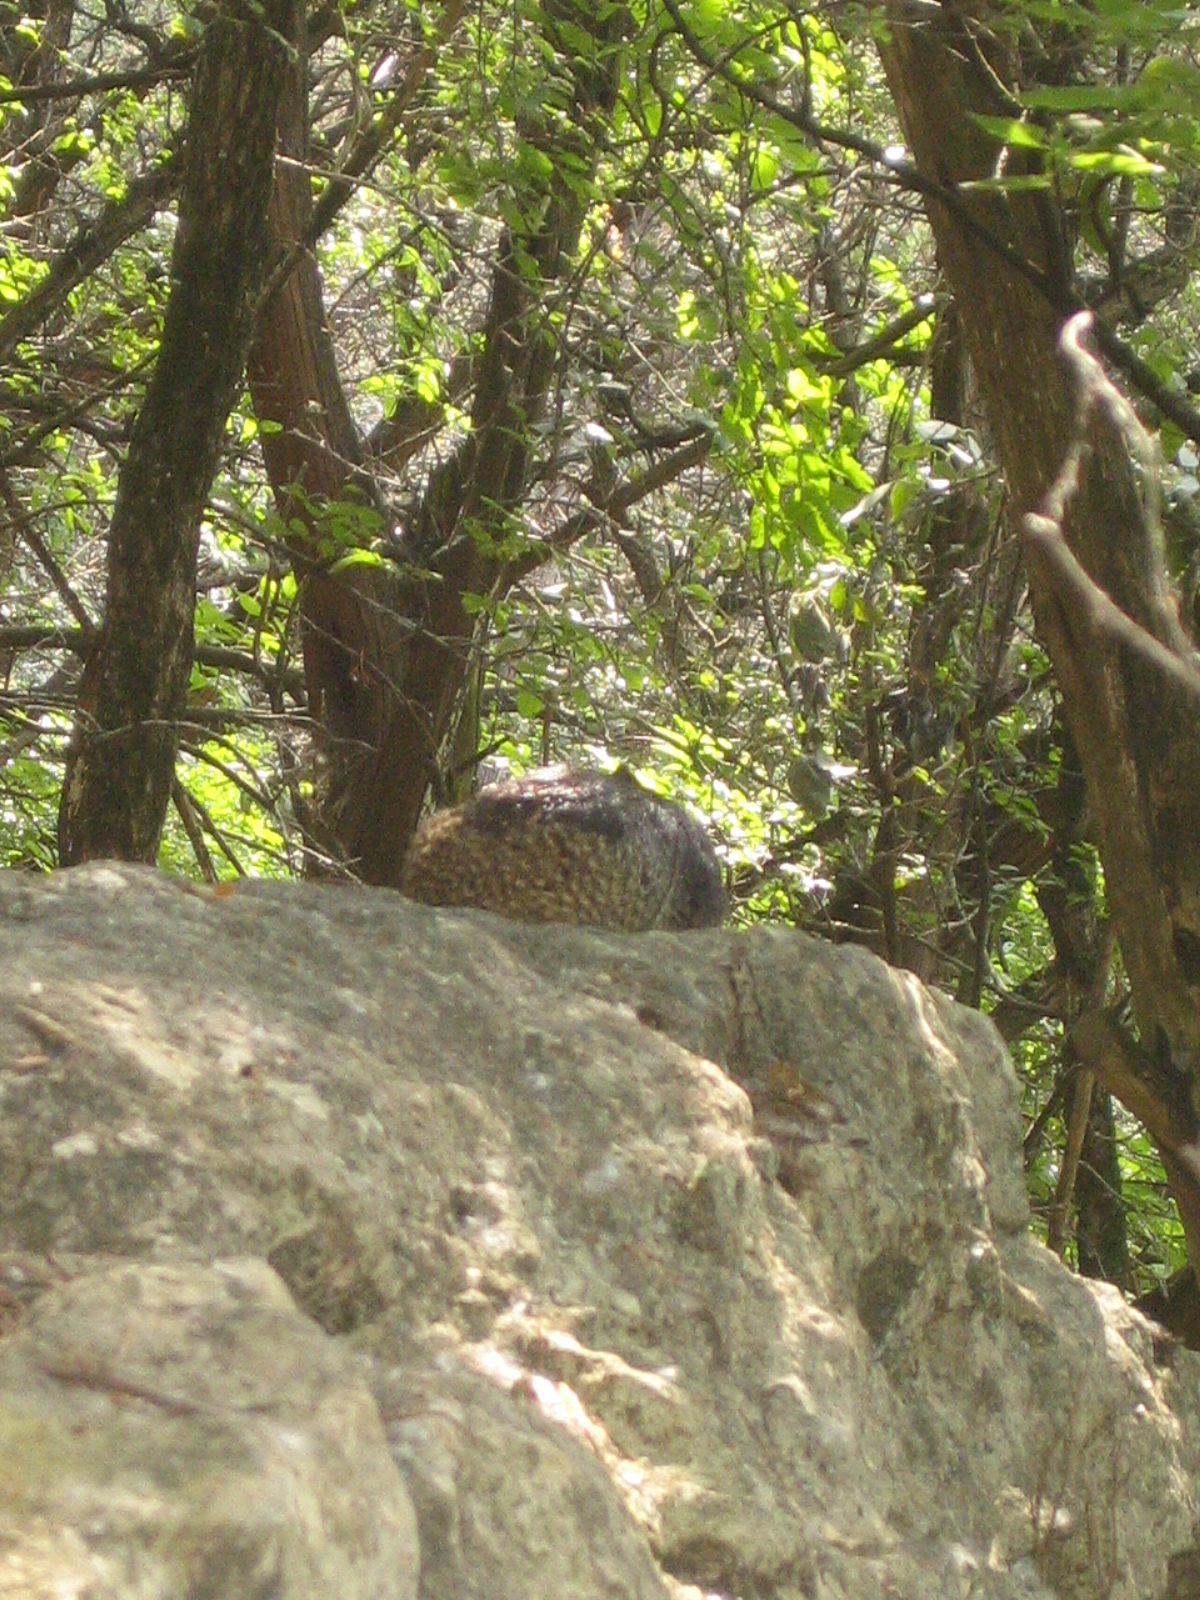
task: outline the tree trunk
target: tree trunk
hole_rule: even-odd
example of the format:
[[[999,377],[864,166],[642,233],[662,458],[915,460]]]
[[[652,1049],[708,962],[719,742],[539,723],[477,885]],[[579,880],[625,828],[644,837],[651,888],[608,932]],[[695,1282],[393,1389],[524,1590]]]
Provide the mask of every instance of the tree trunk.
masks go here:
[[[972,116],[1014,114],[1004,86],[1021,83],[1010,32],[985,32],[993,7],[986,4],[894,5],[889,6],[890,32],[879,49],[915,164],[943,193],[927,200],[941,263],[954,292],[1017,517],[1043,505],[1073,445],[1079,454],[1077,482],[1048,519],[1022,522],[1027,570],[1039,631],[1049,650],[1086,781],[1090,810],[1142,1040],[1134,1067],[1107,1035],[1102,1059],[1083,1059],[1117,1092],[1149,1095],[1163,1154],[1185,1225],[1193,1265],[1200,1261],[1200,1193],[1194,1072],[1200,1056],[1200,702],[1189,682],[1189,648],[1168,594],[1148,460],[1131,463],[1137,428],[1081,356],[1073,370],[1098,402],[1085,421],[1076,412],[1076,390],[1054,353],[1071,287],[1060,219],[1046,193],[980,194],[957,186],[996,175],[1000,149]],[[1087,578],[1115,602],[1125,621],[1104,612]],[[1021,153],[1009,150],[1005,171],[1017,175]],[[1003,253],[1006,248],[1027,260],[1024,273]],[[1071,564],[1063,538],[1084,570]]]
[[[1126,1290],[1130,1284],[1130,1266],[1118,1138],[1111,1095],[1097,1086],[1092,1100],[1076,1185],[1077,1222],[1076,1235],[1079,1270],[1085,1276],[1105,1279]]]
[[[268,245],[267,216],[277,113],[289,40],[295,35],[296,0],[225,0],[206,29],[194,84],[168,308],[158,358],[121,473],[109,542],[106,608],[101,634],[85,669],[59,815],[60,859],[64,865],[103,855],[153,862],[171,792],[177,736],[192,660],[196,564],[200,518],[219,458],[223,430],[241,378],[255,301],[261,287]]]
[[[337,380],[315,260],[308,251],[259,319],[248,366],[258,417],[277,426],[263,434],[264,460],[299,563],[308,705],[321,743],[320,815],[308,831],[317,851],[371,883],[395,885],[464,682],[477,618],[464,599],[505,587],[510,521],[526,490],[530,447],[556,361],[545,305],[576,249],[605,117],[615,103],[621,40],[606,36],[620,10],[599,24],[587,8],[562,0],[542,13],[541,24],[547,44],[555,45],[560,13],[574,28],[571,47],[562,46],[563,102],[539,108],[519,136],[549,160],[531,167],[511,211],[530,221],[507,228],[498,246],[467,437],[436,471],[405,529],[395,568],[355,566],[338,572],[323,541],[322,518],[328,502],[372,495],[359,465],[363,455]],[[290,248],[307,237],[310,208],[305,179],[290,168],[280,170],[272,213],[279,243]],[[295,83],[285,146],[302,156],[302,84]],[[581,29],[593,31],[596,59],[580,59]]]

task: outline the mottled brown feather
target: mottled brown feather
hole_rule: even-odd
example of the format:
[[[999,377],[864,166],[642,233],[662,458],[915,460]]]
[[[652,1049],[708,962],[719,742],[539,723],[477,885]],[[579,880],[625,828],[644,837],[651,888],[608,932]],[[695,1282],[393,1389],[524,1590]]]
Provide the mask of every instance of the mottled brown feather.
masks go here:
[[[576,923],[623,931],[695,928],[720,924],[728,909],[717,856],[703,828],[682,808],[645,791],[625,769],[611,775],[554,766],[494,785],[462,805],[432,815],[419,827],[406,859],[400,887],[408,897],[433,905],[475,907],[522,921]]]

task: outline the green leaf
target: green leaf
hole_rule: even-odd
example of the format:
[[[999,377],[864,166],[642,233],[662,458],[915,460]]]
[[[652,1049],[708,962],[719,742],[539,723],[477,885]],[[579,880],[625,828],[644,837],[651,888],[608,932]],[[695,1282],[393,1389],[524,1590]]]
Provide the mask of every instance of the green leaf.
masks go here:
[[[1017,147],[1032,149],[1045,149],[1048,142],[1046,134],[1036,126],[1017,118],[998,117],[972,113],[970,119],[974,124],[1006,144]]]
[[[379,553],[373,550],[364,548],[356,548],[343,555],[330,566],[330,573],[335,575],[353,567],[379,567],[385,565],[385,558]]]

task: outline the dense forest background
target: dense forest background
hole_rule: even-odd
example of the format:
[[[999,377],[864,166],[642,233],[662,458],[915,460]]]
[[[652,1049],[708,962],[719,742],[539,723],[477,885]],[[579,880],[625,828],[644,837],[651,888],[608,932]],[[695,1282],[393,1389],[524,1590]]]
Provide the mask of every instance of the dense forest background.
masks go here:
[[[484,776],[552,761],[623,763],[711,819],[738,914],[862,943],[993,1016],[1015,1051],[1024,1084],[1030,1186],[1045,1236],[1082,1270],[1144,1295],[1195,1342],[1200,1250],[1200,888],[1200,429],[1195,264],[1200,246],[1200,8],[1138,1],[791,5],[744,0],[413,1],[216,0],[184,9],[150,0],[0,0],[0,863],[38,869],[113,854],[204,877],[305,874],[393,885],[422,809],[464,796]]]

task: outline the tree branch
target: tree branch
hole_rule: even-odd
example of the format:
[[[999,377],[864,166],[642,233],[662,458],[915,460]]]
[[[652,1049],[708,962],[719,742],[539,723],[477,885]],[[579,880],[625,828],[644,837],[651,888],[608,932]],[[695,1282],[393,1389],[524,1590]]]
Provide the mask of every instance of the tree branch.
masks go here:
[[[71,242],[59,253],[34,288],[0,320],[0,362],[9,359],[17,345],[61,307],[72,290],[99,267],[127,239],[147,225],[158,209],[169,199],[179,180],[183,164],[179,152],[173,150],[161,164],[131,182],[122,199],[108,203],[96,220],[80,227]]]
[[[1065,317],[1086,309],[1077,295],[1059,286],[1016,247],[979,220],[968,205],[969,191],[957,184],[930,178],[911,162],[895,156],[889,148],[844,129],[831,128],[815,119],[808,110],[807,92],[803,109],[793,108],[747,76],[734,71],[728,60],[713,56],[684,18],[678,0],[664,0],[665,6],[689,50],[699,62],[751,102],[770,112],[816,141],[852,151],[879,166],[901,187],[937,201],[951,213],[962,229],[1037,289],[1052,308]],[[1103,325],[1097,330],[1096,340],[1103,353],[1154,405],[1190,438],[1200,443],[1200,411],[1172,391],[1151,367]]]
[[[0,105],[14,103],[29,104],[80,97],[113,89],[146,87],[165,81],[187,77],[191,73],[198,51],[198,46],[188,46],[169,59],[155,66],[131,71],[96,74],[66,81],[14,86],[0,90]]]

